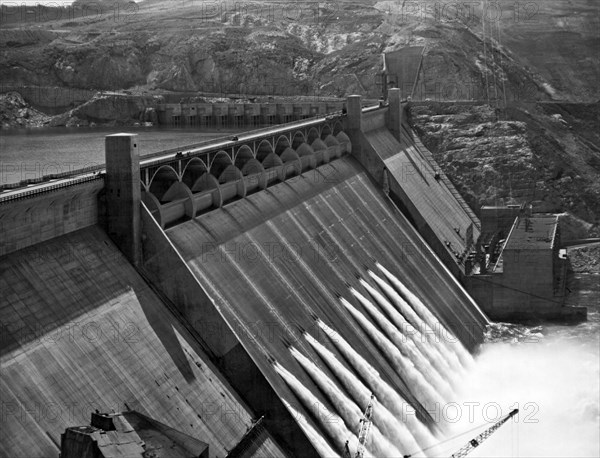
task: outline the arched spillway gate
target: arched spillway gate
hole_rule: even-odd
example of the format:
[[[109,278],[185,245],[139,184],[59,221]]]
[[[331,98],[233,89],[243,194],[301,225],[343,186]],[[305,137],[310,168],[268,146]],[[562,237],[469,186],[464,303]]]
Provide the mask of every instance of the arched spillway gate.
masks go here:
[[[142,200],[163,228],[183,219],[188,219],[281,182],[332,161],[351,151],[351,141],[344,131],[343,116],[332,117],[282,126],[264,131],[253,132],[205,147],[188,151],[184,149],[167,157],[145,159],[140,162]]]

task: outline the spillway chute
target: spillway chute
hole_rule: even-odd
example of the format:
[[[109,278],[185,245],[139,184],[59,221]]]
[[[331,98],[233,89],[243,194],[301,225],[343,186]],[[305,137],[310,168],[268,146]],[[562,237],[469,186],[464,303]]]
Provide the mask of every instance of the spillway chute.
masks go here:
[[[344,365],[340,359],[307,332],[304,337],[329,368],[330,370],[340,382],[358,406],[367,405],[370,399],[371,393],[370,389],[350,370]],[[377,413],[374,418],[374,422],[387,437],[402,450],[414,450],[420,447],[405,424],[400,421],[392,414],[382,401],[378,406]]]
[[[415,414],[415,408],[403,398],[396,389],[386,382],[375,368],[362,356],[343,338],[322,321],[318,320],[318,325],[325,333],[329,337],[331,342],[352,367],[355,373],[359,374],[369,388],[376,396],[390,411],[394,417],[398,419],[406,425],[411,434],[420,446],[422,448],[430,446],[437,442],[436,438],[428,428],[419,419]]]
[[[444,379],[427,357],[417,347],[414,342],[391,323],[384,314],[379,311],[375,305],[355,289],[351,287],[350,291],[354,295],[367,311],[383,332],[403,355],[414,364],[415,368],[425,377],[430,380],[435,389],[447,400],[453,396],[453,391],[449,384]]]

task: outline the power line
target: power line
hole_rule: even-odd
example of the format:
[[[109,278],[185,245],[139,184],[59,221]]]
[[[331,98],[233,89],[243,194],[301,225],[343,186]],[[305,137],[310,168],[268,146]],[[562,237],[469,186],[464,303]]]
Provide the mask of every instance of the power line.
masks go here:
[[[482,274],[474,274],[469,276],[469,278],[485,283],[509,290],[517,292],[527,296],[558,304],[562,306],[566,301],[566,296],[563,296],[563,301],[556,300],[550,297],[542,296],[503,284],[497,283],[493,281],[482,278]]]
[[[484,69],[485,85],[487,101],[488,105],[490,104],[489,99],[489,85],[487,71],[487,49],[486,42],[485,19],[485,14],[486,2],[484,2],[484,6],[482,12],[482,34],[483,38],[484,58]]]
[[[503,102],[504,118],[506,118],[506,108],[507,104],[506,93],[505,83],[506,77],[506,72],[504,71],[502,57],[502,47],[500,29],[499,24],[499,20],[496,26],[497,28],[497,38],[499,57],[500,62],[501,78],[503,98]]]
[[[491,23],[489,26],[490,41],[491,63],[491,68],[493,76],[494,82],[495,104],[496,108],[498,105],[498,87],[496,71],[496,66],[494,47],[494,21],[491,21]],[[488,0],[485,0],[484,4],[485,12],[482,14],[486,15],[489,10],[489,4]]]

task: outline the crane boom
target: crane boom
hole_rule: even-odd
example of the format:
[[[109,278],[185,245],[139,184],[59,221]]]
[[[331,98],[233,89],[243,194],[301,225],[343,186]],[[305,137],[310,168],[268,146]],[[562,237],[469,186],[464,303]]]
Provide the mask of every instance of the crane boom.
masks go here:
[[[372,394],[364,414],[361,420],[360,419],[361,425],[358,437],[358,442],[359,442],[355,456],[355,458],[363,458],[366,443],[372,422],[373,406],[375,396]]]
[[[353,458],[363,458],[365,450],[365,445],[367,441],[370,429],[372,423],[373,407],[375,397],[372,393],[370,400],[362,417],[360,420],[360,427],[358,437],[358,444],[356,453]],[[348,443],[350,442],[346,441],[344,449],[343,458],[352,458],[352,456],[349,447]]]
[[[493,425],[471,440],[455,453],[451,455],[451,458],[461,458],[467,456],[472,450],[478,446],[505,423],[511,418],[518,413],[518,409],[514,409],[505,417]]]

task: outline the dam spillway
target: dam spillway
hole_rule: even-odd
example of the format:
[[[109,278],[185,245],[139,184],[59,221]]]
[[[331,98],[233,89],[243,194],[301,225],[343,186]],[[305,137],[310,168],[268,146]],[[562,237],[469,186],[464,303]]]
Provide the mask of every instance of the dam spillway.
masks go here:
[[[417,229],[413,219],[403,212],[360,158],[360,142],[349,120],[346,129],[358,154],[319,154],[327,160],[304,156],[292,176],[274,169],[285,165],[283,159],[265,154],[261,165],[272,179],[250,193],[237,172],[231,174],[236,181],[223,184],[229,198],[226,203],[217,188],[191,197],[193,211],[186,202],[157,202],[152,208],[139,204],[138,238],[117,237],[102,218],[75,228],[0,257],[3,286],[9,293],[3,297],[2,396],[11,402],[2,443],[9,456],[45,456],[56,449],[56,439],[66,427],[83,422],[88,408],[139,410],[209,444],[209,456],[297,456],[342,455],[344,439],[354,448],[358,419],[353,425],[351,417],[363,409],[370,393],[375,394],[383,415],[373,423],[377,444],[367,443],[367,450],[374,455],[408,453],[434,445],[439,428],[429,413],[433,404],[444,401],[478,343],[487,320]],[[58,344],[46,337],[71,329],[74,322],[94,322],[92,326],[139,325],[144,340],[97,338],[89,325],[82,342],[66,339]],[[257,417],[264,417],[267,431],[246,455],[233,455]],[[75,416],[32,415],[28,399],[36,405],[80,405]],[[77,184],[95,199],[99,185]],[[109,195],[90,205],[111,206]],[[195,212],[199,201],[213,201],[201,212]],[[371,130],[366,139],[376,145],[377,133]],[[287,157],[300,161],[300,157],[285,149]],[[79,208],[74,200],[62,212]],[[332,428],[327,419],[336,418],[339,423]],[[187,192],[179,181],[177,195]],[[137,251],[130,247],[137,239],[141,245]],[[81,211],[90,219],[90,206]],[[119,228],[128,231],[125,218]],[[440,383],[441,374],[450,385]]]
[[[432,252],[399,258],[396,254],[409,244],[419,245],[419,237],[414,228],[372,182],[357,162],[350,157],[344,157],[322,167],[321,182],[313,179],[315,175],[303,175],[220,209],[166,230],[167,235],[198,281],[212,298],[229,326],[279,397],[293,403],[295,396],[270,363],[271,358],[292,373],[314,394],[321,390],[290,353],[288,346],[293,345],[305,356],[318,363],[331,380],[337,380],[314,350],[300,338],[305,331],[325,345],[341,360],[345,358],[328,341],[315,320],[316,316],[333,329],[367,360],[390,386],[413,405],[424,423],[428,425],[427,408],[415,396],[414,379],[395,369],[371,335],[340,302],[337,295],[343,294],[351,301],[350,288],[368,295],[360,279],[371,279],[367,269],[378,269],[374,260],[387,265],[426,304],[451,333],[433,338],[440,341],[457,335],[464,346],[473,347],[478,341],[477,330],[482,330],[483,320],[469,308],[468,298],[458,284],[453,288],[440,288],[445,272]],[[357,378],[364,378],[359,369],[349,366]],[[318,400],[334,411],[324,396]],[[422,380],[429,375],[416,372]],[[431,399],[432,404],[442,399]]]

